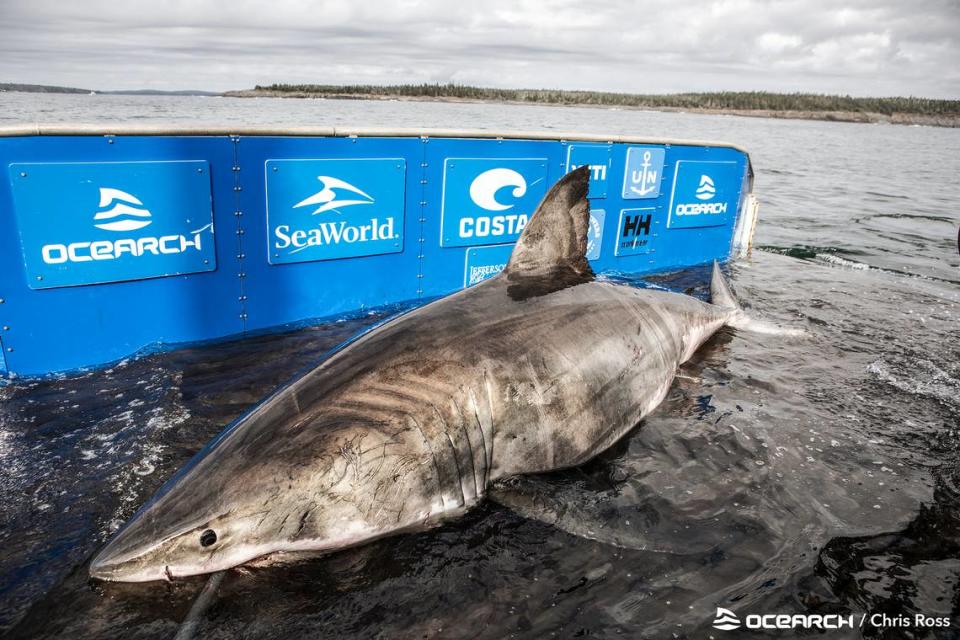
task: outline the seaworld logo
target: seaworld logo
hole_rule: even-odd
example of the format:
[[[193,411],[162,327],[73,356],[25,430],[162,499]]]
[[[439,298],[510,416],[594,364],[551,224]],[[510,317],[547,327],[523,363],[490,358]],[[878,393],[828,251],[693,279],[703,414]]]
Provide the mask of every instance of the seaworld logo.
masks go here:
[[[50,264],[77,263],[117,259],[127,255],[134,257],[179,254],[191,249],[202,251],[201,233],[214,230],[212,223],[187,234],[82,241],[67,243],[54,243],[45,245],[40,249],[43,262]],[[99,187],[99,207],[93,218],[95,228],[113,232],[128,232],[148,227],[152,222],[152,214],[138,197],[119,189]]]
[[[321,182],[322,189],[316,193],[296,204],[292,208],[297,208],[314,205],[320,205],[311,213],[315,215],[330,210],[336,211],[340,208],[358,205],[369,205],[374,203],[374,198],[350,183],[331,176],[319,175],[316,179]],[[341,189],[349,194],[340,199],[337,190]]]
[[[274,229],[274,249],[279,250],[289,250],[287,254],[294,254],[312,247],[346,244],[352,244],[386,240],[394,240],[400,238],[395,228],[395,218],[391,216],[382,219],[375,217],[362,224],[352,224],[346,220],[326,221],[319,222],[315,227],[307,229],[294,229],[290,224],[279,224]],[[293,210],[309,206],[318,205],[310,214],[315,215],[331,211],[341,213],[341,209],[363,205],[372,205],[376,202],[373,197],[358,187],[344,180],[331,176],[321,175],[316,177],[321,183],[321,190],[293,205]]]

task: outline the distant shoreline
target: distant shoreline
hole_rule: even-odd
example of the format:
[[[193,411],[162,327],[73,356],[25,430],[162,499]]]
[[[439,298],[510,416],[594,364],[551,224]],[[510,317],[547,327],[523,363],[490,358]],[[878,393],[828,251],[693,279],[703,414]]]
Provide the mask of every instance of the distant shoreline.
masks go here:
[[[293,85],[277,84],[227,92],[131,90],[117,91],[97,91],[59,86],[0,83],[0,92],[61,93],[103,95],[215,96],[237,98],[282,98],[502,104],[517,105],[571,106],[631,110],[860,123],[875,123],[960,128],[960,100],[927,99],[910,97],[874,98],[796,93],[782,94],[763,92],[729,92],[662,94],[632,94],[594,91],[500,89],[448,84],[392,85]]]
[[[531,105],[564,107],[569,106],[627,110],[738,116],[747,117],[827,121],[857,123],[875,123],[960,128],[960,115],[933,115],[895,112],[890,114],[872,112],[754,109],[713,108],[697,107],[678,107],[651,105],[619,105],[569,101],[540,101],[474,98],[466,98],[450,96],[426,96],[380,95],[364,93],[316,93],[304,91],[280,91],[261,89],[224,92],[223,97],[240,98],[281,98],[304,99],[362,100],[425,102],[507,104],[514,105]]]

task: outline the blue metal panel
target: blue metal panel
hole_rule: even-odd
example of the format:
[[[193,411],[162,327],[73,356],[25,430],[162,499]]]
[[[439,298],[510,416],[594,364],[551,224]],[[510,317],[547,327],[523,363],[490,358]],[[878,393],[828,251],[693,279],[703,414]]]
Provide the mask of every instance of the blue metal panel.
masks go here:
[[[229,267],[233,259],[235,239],[232,233],[233,148],[229,138],[187,137],[88,137],[7,138],[0,140],[0,164],[56,162],[83,163],[124,162],[156,162],[191,159],[210,167],[207,182],[212,188],[214,225],[219,230],[215,255],[216,270],[205,273],[35,291],[28,286],[29,279],[23,261],[9,180],[0,180],[0,313],[7,369],[18,374],[40,374],[114,361],[150,345],[197,341],[241,332],[235,270]],[[204,206],[198,206],[197,219],[210,218],[209,197]],[[51,225],[51,237],[58,230]]]
[[[567,157],[565,171],[569,172],[584,165],[590,166],[590,175],[589,196],[592,200],[606,198],[609,179],[610,157],[612,145],[608,144],[584,143],[578,143],[567,146]]]
[[[480,246],[516,241],[548,188],[546,158],[488,157],[477,158],[445,157],[441,192],[441,245],[445,247]]]
[[[682,228],[716,226],[729,224],[736,212],[740,193],[740,178],[742,172],[735,161],[699,161],[681,160],[676,163],[674,174],[674,180],[668,212],[668,227],[672,229]]]
[[[479,247],[471,247],[466,250],[465,261],[464,281],[463,286],[468,287],[495,276],[505,268],[513,251],[514,243],[509,244]]]
[[[358,159],[290,160],[268,160],[265,167],[266,175],[268,247],[267,256],[270,264],[279,264],[355,257],[402,252],[406,163],[403,158]]]
[[[665,155],[665,150],[659,147],[639,146],[630,145],[626,149],[626,163],[621,191],[623,199],[648,199],[657,198],[660,193],[660,184],[662,179]]]
[[[246,330],[253,331],[418,298],[418,285],[421,196],[420,171],[424,144],[419,139],[244,137],[237,140],[239,174],[242,182],[238,208],[243,229],[242,282]],[[293,208],[323,187],[317,176],[337,177],[375,199],[375,204],[344,207],[341,221],[366,225],[375,216],[379,230],[388,224],[398,239],[369,238],[349,243],[342,238],[323,253],[310,248],[309,263],[278,259],[276,227],[280,210],[304,230],[330,221],[329,217],[311,215],[314,209]],[[365,201],[364,196],[339,187],[340,198]],[[271,222],[268,230],[266,183],[270,184]],[[279,175],[289,174],[289,178],[276,180],[274,167]],[[345,258],[333,260],[337,252]]]
[[[587,254],[597,272],[645,273],[728,258],[737,213],[748,185],[746,155],[732,148],[510,139],[342,137],[82,137],[0,138],[0,163],[8,168],[0,186],[0,373],[39,374],[110,362],[150,345],[207,340],[348,313],[366,308],[445,294],[493,275],[505,266],[522,223],[545,191],[573,165],[591,166],[591,216]],[[166,224],[209,221],[212,195],[215,246],[206,242],[190,264],[115,263],[105,276],[91,261],[52,272],[29,257],[53,242],[68,247],[75,232],[145,234]],[[31,190],[16,181],[35,177],[37,162],[99,167],[85,177],[70,167],[68,188]],[[36,218],[60,200],[77,215],[77,225],[39,225]],[[159,166],[182,167],[166,176],[138,177],[136,171]],[[28,271],[18,239],[23,233],[28,247]],[[79,248],[108,254],[106,243]]]
[[[29,286],[34,289],[125,281],[214,270],[216,266],[212,221],[209,166],[205,161],[167,161],[163,162],[58,163],[14,163],[9,166],[17,222]]]
[[[430,139],[426,146],[424,174],[425,189],[422,296],[427,297],[441,295],[462,287],[466,277],[466,245],[492,245],[515,241],[519,234],[510,224],[518,220],[503,220],[499,229],[493,229],[494,218],[501,216],[529,216],[547,189],[563,175],[566,161],[566,151],[558,142],[543,141],[469,139]],[[474,235],[466,238],[460,236],[461,223],[465,232]],[[470,192],[479,176],[482,182]],[[478,238],[476,232],[478,228],[486,234]],[[497,184],[502,184],[502,189],[490,191]],[[483,176],[490,176],[490,181],[485,184]],[[496,211],[490,207],[509,207]],[[490,224],[485,230],[481,224]],[[489,223],[479,223],[483,218]]]

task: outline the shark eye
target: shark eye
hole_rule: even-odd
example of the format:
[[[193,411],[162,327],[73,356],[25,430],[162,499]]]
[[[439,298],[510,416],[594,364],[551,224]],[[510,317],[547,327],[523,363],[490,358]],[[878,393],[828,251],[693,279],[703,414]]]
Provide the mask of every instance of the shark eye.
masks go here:
[[[200,543],[202,547],[208,547],[214,544],[217,540],[217,534],[211,529],[206,529],[200,536]]]

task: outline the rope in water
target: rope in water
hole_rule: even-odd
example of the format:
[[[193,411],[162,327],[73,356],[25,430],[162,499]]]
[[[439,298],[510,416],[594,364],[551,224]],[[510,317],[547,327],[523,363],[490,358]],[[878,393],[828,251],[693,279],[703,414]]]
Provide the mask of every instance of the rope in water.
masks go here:
[[[211,575],[211,576],[195,601],[187,615],[181,624],[173,640],[192,640],[199,624],[201,617],[213,602],[214,598],[225,573],[225,571],[220,571]]]

